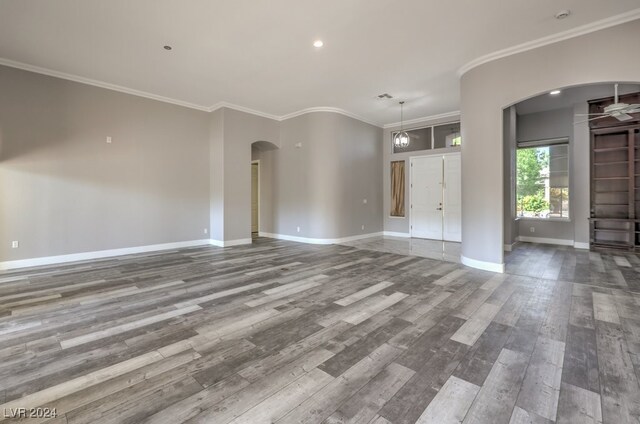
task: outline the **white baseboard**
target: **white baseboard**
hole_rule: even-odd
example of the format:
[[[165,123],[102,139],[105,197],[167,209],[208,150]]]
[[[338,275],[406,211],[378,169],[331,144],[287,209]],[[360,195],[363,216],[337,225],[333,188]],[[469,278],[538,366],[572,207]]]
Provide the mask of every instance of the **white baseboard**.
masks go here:
[[[348,242],[363,239],[384,235],[382,232],[371,233],[341,238],[323,239],[302,237],[262,232],[259,232],[259,236],[264,237],[277,239],[298,242],[312,244],[335,244]]]
[[[0,270],[5,270],[56,264],[104,258],[125,255],[142,253],[206,245],[211,244],[209,239],[198,240],[151,245],[134,247],[105,250],[53,256],[26,259],[10,261],[0,262]]]
[[[405,238],[411,238],[410,233],[395,232],[389,231],[384,231],[383,234],[383,236],[385,236],[400,237]]]
[[[462,264],[471,267],[478,269],[499,273],[505,273],[505,263],[497,263],[481,261],[465,257],[465,256],[461,255],[460,259]]]
[[[506,251],[511,252],[518,243],[517,239],[514,243],[510,244],[504,244],[503,248],[505,252]]]
[[[569,246],[574,246],[574,240],[561,239],[545,238],[537,237],[519,236],[517,241],[526,242],[546,244],[556,245]]]
[[[213,239],[209,240],[209,244],[214,246],[221,247],[228,247],[240,245],[250,244],[252,243],[252,239],[250,238],[246,238],[248,239],[239,239],[226,241],[222,241]]]
[[[581,242],[574,242],[573,245],[574,248],[579,249],[584,249],[588,250],[590,249],[590,245],[589,243]]]

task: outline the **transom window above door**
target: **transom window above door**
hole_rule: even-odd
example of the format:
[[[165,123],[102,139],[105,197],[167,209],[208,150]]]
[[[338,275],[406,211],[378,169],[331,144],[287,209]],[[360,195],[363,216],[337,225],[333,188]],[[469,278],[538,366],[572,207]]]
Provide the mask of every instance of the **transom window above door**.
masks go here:
[[[393,141],[397,132],[392,132],[391,136],[393,153],[395,154],[399,153],[421,151],[446,148],[457,147],[461,146],[460,122],[450,123],[405,130],[409,137],[409,145],[405,147],[396,146]]]

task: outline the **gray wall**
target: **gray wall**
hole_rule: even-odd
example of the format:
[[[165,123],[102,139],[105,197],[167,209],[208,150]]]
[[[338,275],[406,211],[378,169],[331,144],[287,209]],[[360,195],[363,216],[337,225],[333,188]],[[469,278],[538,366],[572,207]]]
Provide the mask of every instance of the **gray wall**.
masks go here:
[[[250,164],[252,159],[251,146],[254,142],[268,142],[276,148],[280,143],[280,123],[274,120],[230,109],[224,107],[223,112],[224,164],[224,236],[223,241],[246,240],[251,238],[251,171]]]
[[[211,239],[219,241],[225,240],[224,235],[224,217],[224,194],[225,196],[224,183],[224,109],[220,109],[211,113],[209,120],[209,170],[210,190],[209,205],[210,233]]]
[[[383,162],[383,203],[384,231],[387,232],[400,233],[408,235],[410,231],[410,219],[409,215],[410,209],[409,197],[410,179],[410,157],[419,156],[434,154],[439,154],[460,151],[460,147],[434,150],[426,150],[410,152],[396,153],[392,153],[392,143],[391,134],[396,131],[400,130],[400,126],[385,128],[382,146]],[[390,216],[391,208],[391,178],[390,173],[391,161],[405,160],[405,217],[394,217]],[[405,129],[417,128],[459,121],[460,116],[452,116],[452,117],[430,120],[426,120],[419,123],[412,124]],[[464,138],[462,142],[464,144]]]
[[[554,110],[517,116],[517,141],[529,141],[565,137],[569,138],[570,150],[572,152],[574,148],[573,135],[573,108]],[[570,221],[555,221],[531,218],[517,218],[519,236],[564,240],[574,242],[574,220],[573,213],[575,208],[580,208],[580,203],[575,203],[576,199],[573,190],[576,184],[576,180],[573,175],[573,168],[575,159],[571,153],[569,165],[569,189]],[[588,180],[577,181],[588,186]],[[588,150],[588,144],[582,146]],[[535,232],[530,232],[532,227]]]
[[[516,179],[515,175],[516,155],[516,132],[517,118],[515,105],[505,109],[503,113],[503,130],[504,152],[503,172],[504,178],[503,182],[504,200],[504,244],[509,247],[515,243],[519,234],[519,229],[515,217]]]
[[[24,71],[0,66],[0,138],[3,142],[0,160],[0,260],[3,261],[209,238],[203,232],[209,225],[209,114],[164,103]],[[13,239],[20,242],[19,249],[10,249]],[[112,137],[112,144],[106,144],[106,136]]]
[[[576,246],[586,248],[589,242],[590,195],[590,135],[588,123],[583,122],[573,125],[573,135],[571,152],[572,190],[572,201],[573,203],[571,215],[574,226],[574,242]],[[588,105],[585,101],[574,105],[573,110],[574,115],[588,113]],[[584,121],[584,118],[578,117],[573,120],[579,122]]]
[[[251,191],[250,168],[252,145],[258,148],[253,154],[261,159],[261,231],[286,235],[327,239],[382,231],[382,177],[381,128],[335,113],[315,112],[282,122],[226,108],[207,113],[12,68],[0,67],[0,199],[0,261],[7,261],[192,240],[251,241],[250,195]],[[10,249],[13,239],[20,241],[19,249]],[[112,137],[112,143],[106,143],[106,136]]]
[[[584,84],[617,81],[637,82],[640,65],[640,56],[631,54],[621,55],[620,52],[631,52],[637,50],[637,41],[640,37],[640,19],[631,22],[545,46],[489,62],[467,71],[461,78],[461,96],[462,132],[462,197],[463,205],[462,228],[463,234],[462,255],[465,262],[498,269],[503,263],[503,211],[503,167],[494,165],[497,158],[503,158],[503,109],[525,99],[547,92],[552,89]]]
[[[573,108],[564,108],[560,109],[522,115],[517,115],[517,141],[527,141],[547,139],[562,137],[567,137],[571,138],[573,133]]]
[[[574,121],[582,122],[583,118],[574,118],[574,114],[586,114],[588,110],[588,103],[580,102],[569,108],[537,113],[521,115],[517,116],[517,126],[518,140],[523,141],[567,136],[570,140],[570,222],[551,221],[521,218],[516,221],[512,218],[513,204],[514,198],[505,192],[505,244],[513,243],[518,235],[530,237],[573,241],[577,247],[586,247],[589,242],[589,183],[590,179],[589,156],[589,128],[586,122],[573,125]],[[505,159],[510,154],[515,157],[515,140],[512,144],[505,132]],[[505,182],[510,180],[507,176],[511,175],[512,182],[515,175],[515,159],[514,165],[508,168],[505,161]],[[515,229],[511,228],[514,223],[518,225]],[[513,106],[504,111],[514,110]],[[505,117],[505,128],[508,126]],[[530,232],[533,226],[535,232]]]
[[[340,238],[382,231],[382,172],[379,165],[382,160],[381,147],[382,129],[339,114],[326,112],[316,112],[281,121],[280,148],[276,150],[253,150],[253,157],[261,162],[260,231],[291,236],[323,239]]]

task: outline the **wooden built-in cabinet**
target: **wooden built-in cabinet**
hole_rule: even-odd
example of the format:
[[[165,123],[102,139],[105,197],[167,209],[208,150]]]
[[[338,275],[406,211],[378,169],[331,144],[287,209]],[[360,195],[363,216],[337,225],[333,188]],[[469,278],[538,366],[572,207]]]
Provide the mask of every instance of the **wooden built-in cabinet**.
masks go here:
[[[590,122],[591,134],[591,197],[590,242],[592,248],[615,248],[632,250],[640,247],[640,114],[634,114],[636,119],[624,122],[613,118],[600,119]],[[590,101],[590,113],[598,113],[607,105],[613,103],[613,98]],[[640,93],[621,97],[620,101],[627,103],[640,103]]]

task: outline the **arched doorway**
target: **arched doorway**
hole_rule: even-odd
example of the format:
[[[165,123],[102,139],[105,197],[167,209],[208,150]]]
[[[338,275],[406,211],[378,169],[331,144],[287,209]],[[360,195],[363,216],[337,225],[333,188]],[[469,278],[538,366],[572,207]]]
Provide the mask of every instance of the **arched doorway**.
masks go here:
[[[514,248],[522,250],[527,248],[519,242],[543,243],[547,245],[571,246],[580,249],[589,249],[595,237],[590,227],[594,219],[612,216],[616,218],[635,218],[633,204],[634,192],[626,189],[630,181],[619,178],[622,164],[627,163],[626,152],[604,146],[607,153],[597,160],[593,157],[592,126],[601,122],[597,137],[605,138],[604,126],[612,125],[619,129],[624,122],[598,115],[584,116],[593,110],[593,104],[598,102],[613,103],[614,82],[575,85],[556,88],[551,86],[549,91],[519,101],[503,110],[504,216],[504,243],[506,272],[511,272],[510,265],[517,263],[518,253],[509,253]],[[630,97],[635,104],[640,88],[640,83],[619,82],[620,104]],[[604,241],[623,242],[631,243],[633,237],[626,234],[618,226],[610,230],[600,229]]]
[[[275,158],[273,152],[279,147],[268,141],[261,140],[251,143],[251,161],[250,165],[251,179],[251,236],[253,241],[259,236],[261,232],[270,231],[273,222],[272,187],[272,177],[275,164]]]

